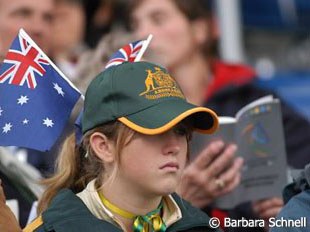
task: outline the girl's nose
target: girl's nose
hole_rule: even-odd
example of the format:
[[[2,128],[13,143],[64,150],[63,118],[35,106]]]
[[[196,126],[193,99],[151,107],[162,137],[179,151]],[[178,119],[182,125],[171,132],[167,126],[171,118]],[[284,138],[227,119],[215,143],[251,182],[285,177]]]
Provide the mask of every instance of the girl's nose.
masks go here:
[[[180,144],[181,142],[180,138],[174,133],[172,132],[174,131],[169,131],[168,133],[167,131],[163,137],[164,145],[163,150],[163,154],[168,155],[175,155],[179,153],[181,148]]]

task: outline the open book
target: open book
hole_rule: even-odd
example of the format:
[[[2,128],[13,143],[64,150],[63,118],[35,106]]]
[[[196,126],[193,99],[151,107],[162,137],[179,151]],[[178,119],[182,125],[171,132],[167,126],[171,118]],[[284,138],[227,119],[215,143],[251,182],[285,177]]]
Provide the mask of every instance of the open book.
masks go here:
[[[200,152],[212,140],[221,138],[225,143],[236,143],[238,147],[237,155],[243,157],[244,161],[242,172],[241,182],[239,186],[230,193],[217,199],[214,203],[216,207],[224,209],[230,209],[241,203],[249,201],[262,199],[277,196],[281,196],[282,190],[287,183],[286,155],[281,111],[279,99],[274,99],[271,95],[259,99],[247,105],[238,111],[235,117],[220,117],[220,125],[218,131],[212,135],[194,134],[191,146],[191,159],[194,159]]]

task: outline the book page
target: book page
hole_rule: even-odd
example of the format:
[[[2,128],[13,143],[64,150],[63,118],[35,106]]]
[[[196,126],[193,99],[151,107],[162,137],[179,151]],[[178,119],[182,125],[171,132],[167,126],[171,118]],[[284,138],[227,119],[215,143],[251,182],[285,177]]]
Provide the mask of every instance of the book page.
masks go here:
[[[241,175],[241,184],[232,192],[223,197],[216,199],[215,206],[224,209],[230,209],[241,203],[256,200],[277,196],[281,197],[284,186],[288,183],[285,145],[280,104],[278,98],[271,101],[258,101],[260,104],[249,104],[253,107],[246,107],[235,126],[235,140],[238,146],[237,155],[243,157],[244,163]]]
[[[265,104],[273,101],[273,99],[274,99],[272,95],[268,95],[266,96],[265,96],[254,101],[245,106],[238,111],[236,115],[236,119],[238,120],[242,114],[250,109],[252,109],[259,105]]]
[[[218,129],[215,133],[211,134],[205,134],[195,133],[194,131],[192,139],[190,142],[190,160],[194,160],[202,151],[202,150],[206,148],[210,142],[219,139],[223,140],[226,143],[230,143],[234,141],[235,140],[234,135],[234,129],[236,121],[236,119],[232,117],[219,117],[219,127]]]

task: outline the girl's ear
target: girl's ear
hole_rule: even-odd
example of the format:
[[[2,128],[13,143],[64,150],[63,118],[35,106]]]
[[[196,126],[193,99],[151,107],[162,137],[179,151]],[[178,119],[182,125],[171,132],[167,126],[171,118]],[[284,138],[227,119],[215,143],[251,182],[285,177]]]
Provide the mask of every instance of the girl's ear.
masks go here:
[[[107,138],[104,134],[98,132],[94,132],[90,137],[90,144],[97,157],[103,161],[105,163],[111,163],[115,161],[115,155],[114,157],[115,152],[114,143]]]

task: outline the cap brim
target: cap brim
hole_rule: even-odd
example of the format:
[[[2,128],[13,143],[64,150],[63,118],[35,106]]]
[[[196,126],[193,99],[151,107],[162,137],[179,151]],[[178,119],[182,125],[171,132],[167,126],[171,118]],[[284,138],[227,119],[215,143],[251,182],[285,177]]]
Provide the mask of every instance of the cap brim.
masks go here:
[[[169,101],[163,101],[158,104],[133,114],[117,119],[121,122],[130,128],[134,130],[143,134],[152,135],[159,134],[165,132],[173,127],[181,121],[186,118],[190,118],[190,120],[194,130],[206,134],[210,134],[214,132],[218,127],[218,118],[215,112],[207,108],[203,107],[198,107],[185,101],[176,101],[173,100]]]

